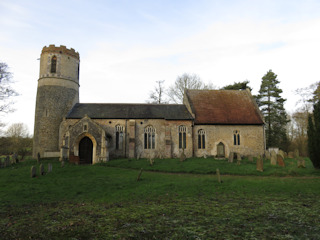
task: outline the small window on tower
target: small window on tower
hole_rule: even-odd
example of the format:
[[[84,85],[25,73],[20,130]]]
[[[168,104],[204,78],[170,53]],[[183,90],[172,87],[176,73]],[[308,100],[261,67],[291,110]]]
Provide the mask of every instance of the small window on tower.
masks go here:
[[[51,60],[51,71],[49,72],[53,73],[56,73],[57,57],[55,56],[53,56]]]

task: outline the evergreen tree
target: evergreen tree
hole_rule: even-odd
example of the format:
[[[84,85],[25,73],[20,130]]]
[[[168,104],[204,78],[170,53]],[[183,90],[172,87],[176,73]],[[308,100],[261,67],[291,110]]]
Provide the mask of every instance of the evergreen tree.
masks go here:
[[[263,76],[258,96],[256,98],[261,111],[264,116],[266,124],[266,142],[267,148],[272,147],[279,147],[282,149],[286,149],[288,141],[286,131],[286,126],[288,122],[286,112],[284,108],[284,102],[287,100],[283,98],[279,95],[283,92],[278,86],[279,82],[277,79],[277,75],[270,70]]]
[[[316,169],[320,169],[320,147],[319,149],[320,143],[320,102],[319,102],[314,105],[313,116],[309,114],[308,121],[308,146],[309,156],[313,164],[313,165]]]
[[[249,82],[247,79],[246,81],[240,82],[234,82],[234,84],[231,84],[223,87],[220,89],[227,90],[246,90],[248,88],[251,92],[252,90],[252,89],[249,85],[248,86]]]

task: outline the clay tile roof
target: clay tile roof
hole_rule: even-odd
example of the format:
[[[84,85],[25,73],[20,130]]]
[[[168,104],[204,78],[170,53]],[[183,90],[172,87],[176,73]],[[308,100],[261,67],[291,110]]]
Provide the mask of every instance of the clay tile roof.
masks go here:
[[[93,119],[155,119],[178,120],[193,120],[192,116],[187,109],[185,105],[179,104],[120,104],[122,103],[110,104],[84,103],[83,104],[77,103],[71,110],[68,114],[66,118],[73,119],[80,119],[87,115]]]
[[[264,124],[262,116],[250,92],[246,90],[187,90],[186,92],[187,102],[188,100],[192,111],[195,115],[195,124],[225,124],[254,125],[260,125]]]

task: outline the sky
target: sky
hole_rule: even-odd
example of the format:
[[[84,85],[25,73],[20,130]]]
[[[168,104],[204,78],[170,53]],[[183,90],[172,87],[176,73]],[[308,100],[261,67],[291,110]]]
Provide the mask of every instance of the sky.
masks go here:
[[[13,87],[20,95],[14,98],[16,112],[0,116],[2,121],[9,126],[14,123],[24,123],[28,126],[29,134],[33,134],[35,103],[39,70],[39,59],[43,47],[52,44],[74,48],[80,55],[80,103],[146,103],[158,80],[164,80],[165,87],[172,85],[178,76],[184,73],[197,74],[203,82],[212,84],[218,88],[237,82],[248,80],[254,95],[259,91],[262,77],[271,69],[278,76],[279,86],[283,91],[282,97],[286,98],[285,108],[289,113],[296,110],[299,97],[295,93],[295,89],[307,87],[320,80],[319,62],[320,50],[320,0],[160,0],[58,0],[54,1],[40,0],[0,0],[0,62],[7,63],[13,75]]]

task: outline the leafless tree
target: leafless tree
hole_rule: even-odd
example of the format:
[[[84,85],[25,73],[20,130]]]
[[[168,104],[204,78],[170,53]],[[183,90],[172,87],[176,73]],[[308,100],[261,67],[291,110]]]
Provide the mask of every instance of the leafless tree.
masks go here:
[[[157,84],[154,90],[150,92],[150,101],[148,101],[148,103],[161,104],[165,104],[169,102],[165,99],[165,90],[166,92],[164,85],[165,80],[160,80],[155,82],[157,83]]]
[[[5,113],[7,113],[13,111],[13,109],[11,107],[12,104],[11,97],[16,96],[18,95],[16,91],[11,87],[12,82],[11,80],[12,76],[12,72],[11,74],[8,69],[8,65],[6,63],[0,62],[0,112]]]

